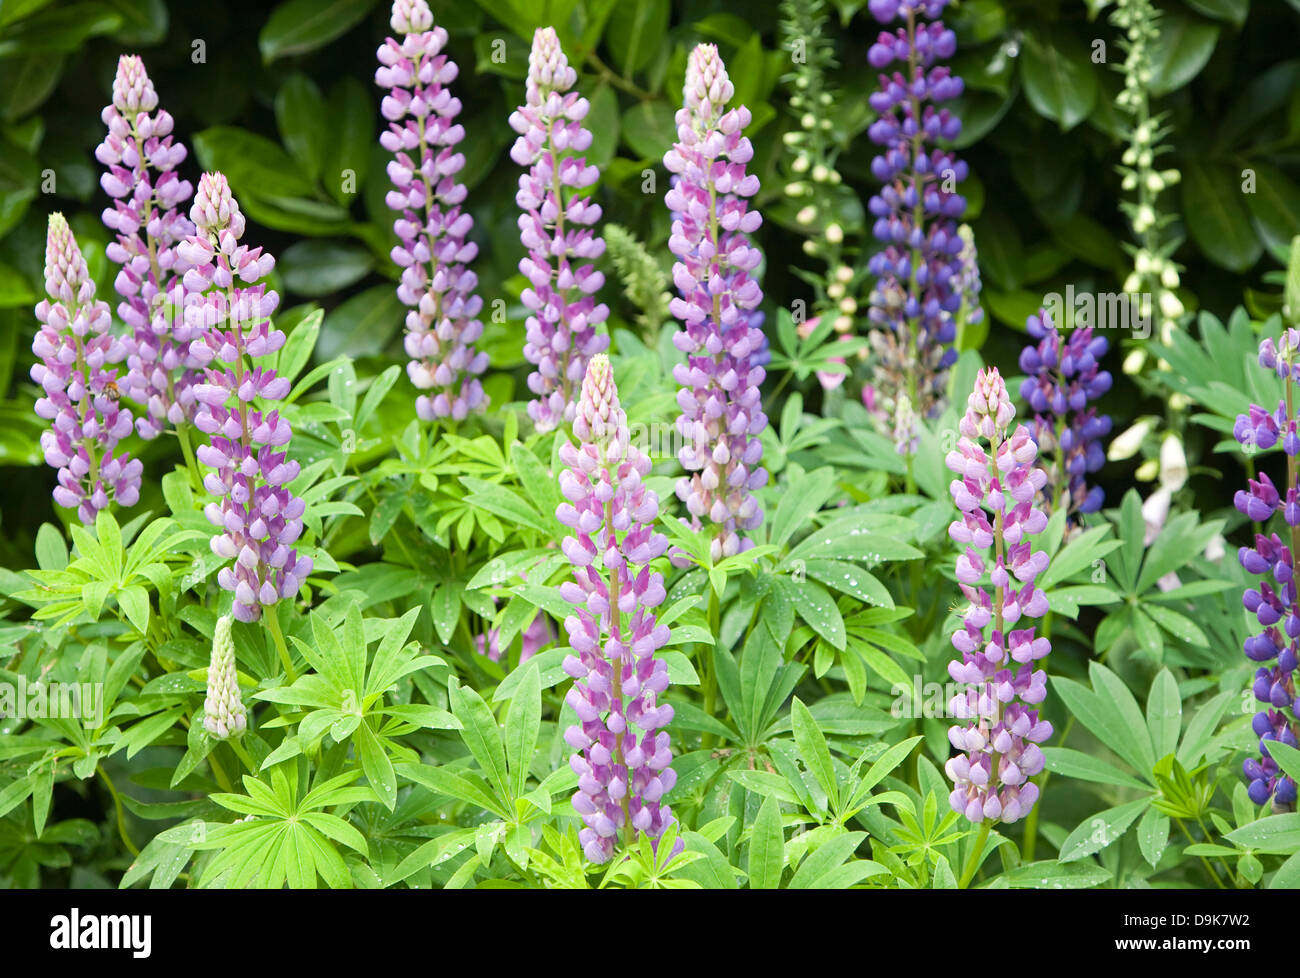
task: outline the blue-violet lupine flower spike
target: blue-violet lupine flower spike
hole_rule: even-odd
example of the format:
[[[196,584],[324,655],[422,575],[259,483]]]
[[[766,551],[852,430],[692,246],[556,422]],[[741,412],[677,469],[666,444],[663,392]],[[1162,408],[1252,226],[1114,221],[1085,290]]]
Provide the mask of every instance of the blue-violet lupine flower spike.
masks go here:
[[[283,347],[286,337],[268,321],[279,297],[258,283],[274,269],[274,257],[240,243],[246,223],[223,174],[203,174],[190,215],[197,232],[176,248],[187,295],[186,322],[205,325],[204,338],[193,345],[196,353],[208,362],[204,382],[194,386],[200,407],[194,424],[212,439],[197,450],[198,461],[214,470],[205,477],[204,486],[220,501],[208,503],[204,514],[221,531],[210,540],[213,553],[234,563],[219,570],[218,583],[234,595],[232,614],[243,622],[258,621],[264,608],[295,595],[313,568],[313,560],[292,549],[302,532],[305,503],[285,487],[299,475],[300,463],[287,459],[286,448],[292,435],[290,425],[275,409],[267,413],[253,405],[281,400],[288,395],[291,384],[263,360]]]
[[[116,365],[125,357],[125,343],[112,334],[109,305],[95,298],[95,286],[69,225],[59,212],[49,217],[44,275],[47,298],[34,308],[40,324],[31,349],[40,358],[29,374],[42,391],[35,405],[35,413],[52,424],[39,440],[47,463],[58,470],[54,501],[63,508],[76,509],[82,523],[94,523],[97,513],[113,502],[128,508],[138,502],[143,464],[126,453],[114,454],[119,441],[132,432],[132,413],[119,406]]]
[[[1282,494],[1265,471],[1248,481],[1248,489],[1236,492],[1234,506],[1255,523],[1264,523],[1280,510],[1288,535],[1257,533],[1253,547],[1241,547],[1237,556],[1247,572],[1266,578],[1243,594],[1243,604],[1262,629],[1243,643],[1247,658],[1258,665],[1251,691],[1265,708],[1254,717],[1252,727],[1259,740],[1260,759],[1247,759],[1243,766],[1250,798],[1257,804],[1271,803],[1276,812],[1293,810],[1297,799],[1297,785],[1269,754],[1268,744],[1278,742],[1297,748],[1300,729],[1300,698],[1297,694],[1295,673],[1300,656],[1300,600],[1294,575],[1296,542],[1300,537],[1300,491],[1294,481],[1294,460],[1300,453],[1297,419],[1286,407],[1294,398],[1293,386],[1300,378],[1300,330],[1286,329],[1277,345],[1270,337],[1260,344],[1259,364],[1284,379],[1286,394],[1272,413],[1252,404],[1247,415],[1240,415],[1233,430],[1236,437],[1247,449],[1268,448],[1280,442],[1288,461],[1288,481]]]
[[[1044,768],[1044,757],[1038,745],[1051,736],[1052,726],[1033,708],[1046,697],[1046,673],[1032,665],[1050,652],[1049,639],[1036,636],[1031,619],[1043,617],[1050,608],[1044,592],[1033,583],[1049,562],[1045,551],[1033,551],[1030,537],[1045,530],[1048,518],[1034,503],[1047,478],[1042,469],[1033,467],[1038,449],[1024,424],[1009,431],[1015,412],[996,367],[980,371],[959,428],[961,438],[945,462],[959,477],[949,488],[962,517],[949,526],[949,537],[966,548],[956,563],[956,577],[969,604],[951,641],[962,657],[948,665],[951,678],[967,687],[950,701],[952,715],[969,723],[950,728],[949,740],[961,753],[947,761],[946,771],[955,784],[950,799],[953,809],[975,823],[986,819],[1011,823],[1029,814],[1038,796],[1038,787],[1029,780]]]
[[[922,23],[917,17],[935,18],[943,12],[947,0],[877,0],[868,6],[882,24],[903,18],[904,26],[881,32],[867,54],[871,66],[882,71],[879,88],[868,100],[879,116],[868,130],[869,139],[883,149],[872,161],[872,173],[884,186],[869,202],[874,234],[885,246],[871,258],[868,268],[877,280],[870,299],[871,340],[875,358],[872,400],[878,406],[880,419],[887,424],[899,393],[906,390],[919,417],[935,418],[945,405],[948,369],[955,361],[956,315],[961,308],[966,280],[962,255],[964,243],[956,225],[967,205],[954,186],[968,177],[968,166],[936,143],[955,139],[961,130],[960,119],[935,105],[962,95],[963,82],[938,61],[950,58],[956,50],[955,34],[940,22]],[[895,61],[901,66],[890,75],[882,72]]]
[[[1111,375],[1098,366],[1109,346],[1105,338],[1094,333],[1092,327],[1076,327],[1065,340],[1045,308],[1027,318],[1027,330],[1032,342],[1023,349],[1018,363],[1026,376],[1019,392],[1035,415],[1032,432],[1041,455],[1056,454],[1057,460],[1048,473],[1047,497],[1051,511],[1064,505],[1068,514],[1097,512],[1101,507],[1105,496],[1100,486],[1089,486],[1086,478],[1104,465],[1106,458],[1101,440],[1111,432],[1111,418],[1089,405],[1111,389]]]
[[[649,563],[666,552],[667,538],[652,529],[658,514],[658,498],[641,481],[651,470],[650,459],[632,443],[607,356],[601,352],[589,361],[572,427],[579,444],[566,441],[560,450],[560,487],[566,501],[557,508],[557,518],[573,532],[562,541],[562,550],[574,567],[574,579],[561,585],[561,595],[575,607],[565,623],[572,651],[562,668],[576,680],[566,699],[580,721],[565,732],[565,740],[577,751],[570,764],[580,780],[572,804],[586,824],[579,835],[587,858],[598,864],[611,858],[620,840],[630,846],[639,832],[656,841],[673,821],[670,809],[660,801],[676,782],[667,727],[673,716],[672,706],[659,702],[669,683],[666,663],[653,654],[670,638],[668,626],[657,624],[653,611],[666,597],[662,574],[652,571]]]
[[[760,189],[757,176],[745,172],[754,150],[743,132],[752,117],[747,107],[725,108],[735,92],[715,45],[701,44],[688,57],[683,106],[676,114],[678,140],[663,158],[666,169],[677,177],[664,200],[674,215],[669,247],[677,258],[672,274],[679,293],[669,308],[682,325],[673,342],[688,358],[674,369],[681,411],[677,426],[685,443],[678,456],[687,474],[676,488],[697,526],[706,517],[717,527],[712,546],[715,561],[753,546],[739,532],[759,527],[764,515],[752,493],[766,484],[768,473],[761,466],[762,448],[759,435],[768,421],[762,409],[760,386],[766,374],[760,363],[765,338],[754,317],[763,293],[753,275],[763,256],[748,238],[761,224],[761,215],[747,203]]]
[[[467,187],[456,178],[465,165],[465,155],[454,150],[464,137],[464,127],[454,121],[462,107],[448,87],[458,76],[458,66],[442,52],[449,38],[444,28],[432,26],[432,15],[425,0],[396,0],[390,23],[402,41],[389,37],[379,49],[375,82],[390,92],[382,99],[381,112],[390,125],[380,138],[382,147],[395,155],[387,170],[394,187],[386,196],[387,206],[400,214],[393,226],[400,242],[391,252],[393,260],[402,270],[397,295],[407,307],[405,349],[409,357],[408,374],[415,388],[425,392],[416,399],[417,414],[422,420],[448,419],[459,421],[488,402],[479,378],[489,364],[487,355],[473,349],[482,332],[476,274],[469,267],[477,255],[477,244],[467,240],[474,219],[462,209]]]
[[[158,97],[139,56],[123,55],[118,62],[111,103],[101,113],[109,132],[94,154],[107,169],[100,184],[113,201],[101,217],[116,238],[106,249],[107,256],[121,267],[114,284],[122,300],[117,309],[127,328],[127,373],[123,385],[125,394],[146,408],[135,423],[141,437],[155,438],[167,424],[179,425],[192,420],[196,407],[192,387],[200,378],[202,364],[191,354],[191,345],[201,334],[183,320],[183,291],[175,266],[175,246],[195,231],[184,211],[194,189],[175,170],[187,157],[186,146],[173,138],[173,117],[158,107]]]
[[[211,736],[220,741],[241,735],[247,728],[247,712],[241,698],[238,680],[235,646],[232,635],[232,618],[228,614],[219,618],[215,628],[210,663],[208,670],[206,696],[204,704],[204,727]]]
[[[596,330],[608,317],[608,307],[594,299],[605,278],[592,264],[604,254],[605,242],[593,229],[601,216],[601,207],[591,199],[589,189],[599,178],[599,170],[582,155],[591,145],[592,133],[581,124],[589,112],[589,101],[571,90],[578,76],[568,64],[553,27],[536,29],[530,55],[525,104],[510,116],[510,125],[519,135],[511,151],[512,160],[529,170],[520,177],[516,201],[522,212],[518,220],[521,240],[528,253],[518,267],[530,284],[520,298],[529,311],[524,355],[536,368],[527,381],[536,398],[527,407],[538,431],[545,432],[573,419],[579,390],[589,357],[608,348],[609,338]]]

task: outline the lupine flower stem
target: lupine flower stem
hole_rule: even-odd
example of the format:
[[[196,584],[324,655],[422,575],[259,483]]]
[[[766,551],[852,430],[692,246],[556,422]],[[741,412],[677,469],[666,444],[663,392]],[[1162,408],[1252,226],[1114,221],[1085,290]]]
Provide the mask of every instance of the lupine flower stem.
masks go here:
[[[275,609],[269,613],[265,615],[266,624],[285,670],[288,684],[295,683],[297,676]]]
[[[991,831],[992,821],[983,821],[980,825],[975,843],[968,855],[958,886],[961,889],[967,889],[972,881],[979,864],[980,857],[984,849]]]

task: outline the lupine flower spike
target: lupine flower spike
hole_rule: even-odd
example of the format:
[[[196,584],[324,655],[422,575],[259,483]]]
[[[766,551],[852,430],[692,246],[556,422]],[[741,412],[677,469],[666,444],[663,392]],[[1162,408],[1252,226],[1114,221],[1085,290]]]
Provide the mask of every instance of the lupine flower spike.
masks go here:
[[[220,741],[241,735],[247,728],[247,712],[241,698],[238,681],[235,650],[232,634],[232,617],[225,614],[218,619],[215,629],[210,663],[207,678],[207,690],[204,705],[204,727],[211,736]]]
[[[53,497],[58,505],[75,510],[83,523],[94,523],[97,513],[114,502],[128,508],[138,501],[143,465],[126,453],[114,454],[119,441],[132,433],[132,414],[119,405],[116,365],[125,356],[125,343],[111,333],[111,317],[107,303],[95,299],[95,286],[68,223],[60,213],[49,218],[45,266],[45,285],[48,298],[34,308],[40,324],[31,349],[41,360],[31,368],[30,377],[42,389],[34,411],[52,424],[39,440],[47,463],[59,471]]]
[[[657,840],[674,819],[661,798],[675,783],[667,725],[673,717],[672,707],[659,701],[670,682],[665,662],[653,654],[669,640],[669,627],[657,624],[653,610],[666,598],[662,575],[650,569],[649,563],[666,552],[667,538],[652,529],[658,514],[658,497],[641,482],[651,469],[649,458],[632,443],[607,356],[597,353],[589,362],[572,426],[579,445],[566,441],[560,451],[560,486],[566,501],[557,508],[557,518],[573,532],[562,541],[562,549],[574,567],[574,580],[561,585],[561,595],[576,608],[564,623],[572,650],[562,668],[576,680],[566,699],[580,721],[566,730],[565,739],[577,752],[570,762],[580,781],[572,805],[586,823],[579,836],[587,858],[599,864],[610,859],[621,841],[630,847],[638,832]]]
[[[425,0],[396,0],[390,22],[400,41],[391,37],[378,49],[375,82],[389,91],[380,108],[390,127],[379,137],[382,147],[395,155],[387,170],[395,189],[386,194],[387,206],[400,214],[393,226],[401,243],[392,249],[392,259],[402,270],[397,295],[407,307],[405,349],[411,360],[407,372],[415,387],[426,392],[417,398],[417,414],[422,420],[461,419],[488,402],[478,377],[488,366],[488,356],[473,349],[482,332],[476,274],[469,267],[477,255],[477,244],[467,240],[474,219],[461,208],[467,189],[456,177],[465,165],[465,155],[454,150],[464,137],[464,127],[454,122],[462,107],[448,87],[458,76],[458,66],[442,52],[449,36],[443,27],[433,27],[432,14]]]
[[[536,368],[527,383],[536,397],[527,408],[539,431],[546,432],[574,418],[577,396],[590,356],[607,349],[609,340],[596,329],[608,316],[608,306],[593,299],[605,280],[592,264],[604,254],[604,240],[593,230],[602,213],[588,190],[599,178],[599,170],[581,155],[591,146],[592,133],[581,125],[589,110],[589,101],[571,90],[578,76],[568,64],[553,27],[536,29],[530,55],[525,104],[510,116],[510,125],[519,135],[511,151],[513,161],[530,169],[520,177],[516,202],[523,212],[518,221],[521,239],[528,253],[518,266],[531,285],[520,296],[529,313],[524,355]]]
[[[174,140],[172,116],[158,107],[158,97],[139,56],[123,55],[118,62],[111,103],[101,113],[109,133],[96,150],[96,158],[107,167],[100,184],[114,203],[103,211],[102,220],[117,237],[105,250],[109,258],[121,266],[114,285],[122,299],[117,311],[129,330],[126,340],[128,372],[123,385],[125,394],[146,408],[135,423],[141,437],[155,438],[167,424],[180,425],[192,420],[196,407],[192,388],[203,365],[190,351],[201,331],[184,322],[182,284],[176,270],[175,246],[195,231],[184,210],[194,191],[190,181],[181,179],[175,169],[188,157],[185,145]]]
[[[1111,432],[1111,419],[1090,405],[1111,388],[1111,375],[1098,366],[1109,345],[1104,337],[1094,334],[1092,327],[1076,327],[1065,340],[1045,308],[1027,319],[1027,331],[1033,342],[1022,350],[1019,363],[1026,376],[1019,392],[1035,415],[1032,432],[1041,455],[1056,457],[1048,472],[1047,496],[1051,511],[1064,506],[1068,514],[1097,512],[1105,499],[1101,486],[1088,486],[1087,479],[1105,464],[1105,453],[1101,440]]]
[[[671,301],[671,312],[683,324],[673,342],[688,358],[674,370],[681,413],[676,426],[686,442],[678,457],[688,473],[676,490],[697,524],[705,517],[714,523],[713,560],[739,553],[753,545],[739,533],[761,525],[763,513],[752,493],[767,483],[759,434],[766,425],[759,388],[766,374],[759,362],[765,337],[755,323],[762,290],[752,275],[763,257],[747,238],[761,225],[761,216],[747,204],[760,188],[758,178],[745,170],[754,153],[743,131],[752,118],[748,108],[725,109],[735,91],[715,46],[703,44],[693,50],[688,60],[683,107],[676,114],[678,140],[664,158],[665,167],[678,178],[664,199],[674,216],[669,246],[677,258],[672,274],[680,295]]]
[[[1294,809],[1297,798],[1297,785],[1267,752],[1270,741],[1298,747],[1300,698],[1297,694],[1295,673],[1300,655],[1300,600],[1294,575],[1295,556],[1300,550],[1300,490],[1298,486],[1300,447],[1295,386],[1300,380],[1300,330],[1287,329],[1278,343],[1266,338],[1259,347],[1259,364],[1284,378],[1285,395],[1272,413],[1256,405],[1238,417],[1233,431],[1236,439],[1249,448],[1268,449],[1280,442],[1286,458],[1287,480],[1281,493],[1264,471],[1234,496],[1236,508],[1254,522],[1263,524],[1280,509],[1288,534],[1256,534],[1254,547],[1241,547],[1238,559],[1248,572],[1269,578],[1244,593],[1244,607],[1255,616],[1262,631],[1246,640],[1244,647],[1247,657],[1258,665],[1252,689],[1264,709],[1255,716],[1251,727],[1259,738],[1260,759],[1250,758],[1243,763],[1250,797],[1257,805],[1270,802],[1278,812]]]
[[[1044,768],[1044,757],[1038,745],[1051,736],[1052,726],[1033,708],[1046,697],[1046,673],[1033,666],[1051,651],[1047,637],[1036,637],[1031,619],[1043,617],[1049,609],[1045,595],[1033,582],[1049,563],[1046,552],[1033,551],[1030,537],[1045,530],[1048,518],[1034,503],[1047,478],[1042,469],[1033,467],[1038,449],[1024,424],[1010,431],[1015,412],[996,367],[980,371],[959,428],[961,438],[945,462],[960,477],[951,483],[951,493],[963,516],[949,527],[950,538],[967,548],[957,561],[956,575],[969,605],[951,641],[962,657],[948,665],[951,678],[967,687],[950,701],[952,715],[968,723],[950,728],[950,741],[961,753],[948,760],[946,770],[954,785],[950,805],[972,822],[990,821],[1013,822],[1030,813],[1039,790],[1029,779]]]
[[[274,269],[274,257],[240,243],[246,223],[223,174],[203,174],[190,215],[198,232],[177,248],[187,292],[186,322],[204,325],[204,338],[194,344],[195,352],[209,363],[203,383],[194,386],[200,408],[194,424],[212,440],[197,451],[198,461],[214,470],[205,477],[204,486],[220,501],[208,503],[204,513],[220,531],[211,541],[212,552],[235,563],[219,570],[218,583],[234,595],[232,614],[243,622],[259,620],[263,608],[296,594],[313,567],[313,560],[292,549],[303,529],[304,502],[285,487],[299,475],[299,462],[289,460],[285,451],[292,434],[289,423],[273,409],[268,413],[253,405],[284,399],[291,385],[262,360],[284,346],[285,336],[268,321],[278,302],[277,294],[255,284]]]
[[[954,187],[968,176],[967,164],[934,144],[955,139],[961,130],[960,120],[936,104],[961,96],[964,83],[939,61],[951,58],[956,48],[955,34],[938,21],[948,0],[870,0],[869,9],[885,25],[899,18],[905,23],[892,32],[883,30],[867,53],[871,66],[882,71],[897,61],[902,69],[880,76],[880,89],[869,98],[879,117],[868,130],[869,139],[884,149],[872,162],[872,173],[884,185],[869,203],[874,235],[885,245],[868,264],[878,281],[870,299],[871,338],[875,359],[872,393],[865,399],[884,424],[893,417],[899,393],[906,392],[918,417],[935,418],[944,406],[948,370],[955,361],[956,315],[962,306],[963,289],[971,289],[962,256],[965,244],[956,225],[967,205]]]

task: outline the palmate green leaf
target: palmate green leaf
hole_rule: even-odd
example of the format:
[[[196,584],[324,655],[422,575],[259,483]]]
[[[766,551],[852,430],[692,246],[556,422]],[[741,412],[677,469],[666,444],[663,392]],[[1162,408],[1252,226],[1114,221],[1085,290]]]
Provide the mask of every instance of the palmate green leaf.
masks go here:
[[[1090,665],[1095,691],[1071,680],[1051,676],[1052,686],[1071,711],[1090,732],[1129,763],[1142,777],[1149,777],[1156,760],[1149,733],[1136,702],[1121,680],[1094,660]]]
[[[771,797],[798,807],[803,807],[803,801],[786,778],[779,774],[756,770],[727,770],[727,777],[738,783],[747,790],[764,797]]]
[[[1099,758],[1069,748],[1043,747],[1043,753],[1046,759],[1046,770],[1080,780],[1138,789],[1143,789],[1148,787],[1131,776]]]
[[[452,681],[448,688],[452,711],[462,724],[460,736],[478,763],[485,776],[503,800],[512,797],[509,789],[505,749],[495,717],[489,707],[475,690]]]
[[[1250,849],[1257,853],[1269,853],[1290,855],[1300,851],[1300,813],[1287,813],[1267,816],[1225,835],[1224,839],[1242,848]]]
[[[916,736],[889,747],[872,765],[868,772],[859,779],[845,808],[844,814],[849,814],[864,803],[869,792],[898,766],[924,738],[920,736]]]
[[[818,849],[803,860],[788,884],[790,889],[819,889],[846,888],[870,876],[889,873],[886,867],[870,860],[855,860],[845,863],[867,835],[863,832],[848,832],[821,845]]]
[[[515,670],[525,674],[511,696],[505,722],[505,744],[512,796],[518,798],[524,794],[539,734],[541,718],[540,678],[537,666],[532,660]]]
[[[1276,762],[1283,772],[1295,781],[1300,784],[1300,751],[1284,743],[1270,741],[1268,748],[1269,756]]]
[[[1189,722],[1177,752],[1177,759],[1184,768],[1192,769],[1199,765],[1212,744],[1215,730],[1226,709],[1234,699],[1235,693],[1230,689],[1219,694],[1201,706]]]
[[[804,703],[797,697],[792,701],[791,716],[794,740],[805,766],[814,776],[825,793],[832,808],[838,807],[838,786],[833,763],[826,740],[812,715]]]
[[[1091,888],[1107,882],[1112,876],[1111,871],[1090,862],[1059,863],[1055,861],[1046,860],[1020,866],[1001,878],[1012,888],[1057,889]]]
[[[505,486],[469,476],[462,476],[460,480],[470,492],[465,501],[471,505],[483,508],[510,522],[528,526],[549,537],[559,528],[558,521],[546,519],[517,494]]]
[[[1139,816],[1150,809],[1150,798],[1141,798],[1086,817],[1060,846],[1058,860],[1063,864],[1086,858],[1100,851],[1119,839]]]
[[[804,562],[807,576],[865,603],[891,608],[895,605],[893,598],[883,583],[876,577],[855,564],[844,561],[828,559],[811,559]]]
[[[494,796],[481,779],[475,779],[447,768],[423,764],[400,763],[394,766],[398,774],[439,794],[468,803],[502,818],[510,818],[511,814],[499,799]]]
[[[1182,703],[1176,680],[1166,667],[1156,677],[1148,694],[1146,709],[1146,719],[1155,757],[1162,757],[1176,750],[1181,729]]]
[[[836,491],[834,470],[828,468],[820,468],[812,472],[801,473],[793,479],[782,494],[772,518],[768,540],[775,546],[784,546],[797,531],[810,524],[813,516]]]
[[[784,865],[784,844],[779,801],[774,795],[768,795],[761,805],[750,836],[748,859],[749,889],[778,889]]]
[[[57,528],[48,523],[43,523],[37,532],[36,539],[35,554],[38,566],[43,570],[62,570],[67,567],[69,556],[67,546],[62,534]]]
[[[777,587],[791,602],[801,618],[817,633],[839,650],[844,650],[846,639],[845,624],[834,599],[821,585],[811,581],[795,582],[782,578],[777,578]]]
[[[430,613],[440,641],[445,645],[450,642],[459,621],[461,603],[457,585],[451,582],[444,582],[435,590],[430,605]]]
[[[1140,850],[1150,866],[1156,868],[1168,845],[1170,822],[1168,817],[1154,808],[1148,808],[1141,818],[1137,828],[1137,836]]]

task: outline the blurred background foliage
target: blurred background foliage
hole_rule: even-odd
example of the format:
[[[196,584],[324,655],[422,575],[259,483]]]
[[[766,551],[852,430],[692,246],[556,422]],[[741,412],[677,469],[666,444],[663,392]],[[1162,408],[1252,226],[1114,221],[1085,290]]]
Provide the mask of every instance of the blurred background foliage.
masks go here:
[[[388,4],[372,0],[288,0],[277,5],[168,3],[163,0],[0,0],[0,465],[9,466],[0,505],[0,561],[20,566],[30,552],[33,528],[52,513],[29,382],[31,308],[41,295],[45,217],[56,209],[68,214],[105,298],[116,304],[99,215],[106,202],[94,156],[118,54],[139,52],[190,156],[181,173],[195,181],[201,168],[224,170],[252,224],[248,238],[276,255],[284,322],[320,305],[327,312],[316,357],[400,358],[401,307],[393,291],[392,236],[373,52],[388,33]],[[741,101],[750,107],[765,224],[757,239],[766,253],[765,292],[772,308],[813,298],[798,270],[819,267],[803,253],[795,206],[782,193],[782,134],[796,125],[783,81],[791,67],[776,0],[430,0],[462,72],[455,90],[464,103],[466,175],[481,253],[477,267],[487,311],[500,310],[485,340],[496,370],[488,387],[498,405],[524,395],[516,192],[519,168],[509,160],[509,114],[522,99],[529,41],[535,26],[555,25],[588,99],[605,219],[631,229],[668,269],[665,152],[671,143],[687,51],[701,39],[718,43]],[[958,145],[974,175],[965,185],[984,281],[985,327],[963,337],[992,363],[1014,364],[1026,318],[1050,291],[1118,291],[1131,266],[1117,167],[1122,145],[1114,103],[1122,58],[1104,0],[959,0],[945,16],[960,38],[954,66],[968,86],[957,110],[966,124]],[[1163,0],[1153,108],[1170,113],[1174,154],[1167,161],[1184,175],[1162,205],[1181,216],[1174,226],[1185,307],[1226,317],[1240,303],[1258,320],[1277,308],[1275,278],[1291,236],[1300,232],[1300,57],[1284,43],[1298,36],[1300,0]],[[873,191],[867,96],[876,83],[864,55],[878,29],[862,0],[834,0],[830,7],[837,101],[828,111],[846,187],[840,219],[849,241],[865,237],[863,204]],[[1121,428],[1162,396],[1121,376],[1107,406]],[[638,311],[610,286],[613,325],[634,320]],[[132,446],[148,460],[171,450],[157,442]]]

